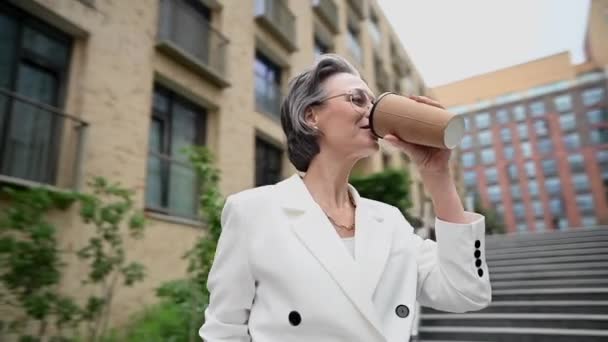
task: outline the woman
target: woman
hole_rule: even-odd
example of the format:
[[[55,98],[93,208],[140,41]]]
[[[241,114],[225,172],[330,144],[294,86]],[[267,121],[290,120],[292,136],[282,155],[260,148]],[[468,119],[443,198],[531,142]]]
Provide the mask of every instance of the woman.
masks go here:
[[[357,161],[379,151],[378,141],[369,130],[369,112],[374,100],[372,93],[357,71],[344,59],[335,55],[323,55],[312,68],[295,77],[291,82],[281,110],[281,123],[287,138],[289,159],[304,176],[297,174],[274,185],[247,190],[228,197],[222,215],[222,232],[208,280],[211,301],[205,312],[205,322],[198,333],[206,341],[304,342],[339,341],[409,341],[415,302],[445,311],[460,312],[483,309],[491,302],[491,291],[484,251],[484,219],[481,215],[464,211],[448,168],[450,151],[409,144],[392,135],[384,138],[409,156],[418,168],[425,186],[432,198],[437,217],[435,224],[437,243],[419,238],[397,208],[359,196],[355,188],[348,184],[349,174]],[[436,101],[423,97],[411,97],[420,102],[440,107]]]

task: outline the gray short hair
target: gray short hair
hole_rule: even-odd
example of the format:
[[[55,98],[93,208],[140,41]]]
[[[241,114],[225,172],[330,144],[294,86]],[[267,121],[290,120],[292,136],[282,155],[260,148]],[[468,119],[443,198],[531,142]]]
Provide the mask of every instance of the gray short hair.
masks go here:
[[[325,54],[320,56],[313,66],[294,77],[289,83],[287,94],[281,103],[281,124],[287,139],[287,150],[289,159],[298,171],[306,172],[312,159],[320,152],[318,141],[319,132],[307,124],[305,118],[307,109],[311,106],[319,104],[327,95],[321,86],[324,81],[331,76],[340,73],[348,73],[359,76],[359,72],[344,58],[335,54]]]

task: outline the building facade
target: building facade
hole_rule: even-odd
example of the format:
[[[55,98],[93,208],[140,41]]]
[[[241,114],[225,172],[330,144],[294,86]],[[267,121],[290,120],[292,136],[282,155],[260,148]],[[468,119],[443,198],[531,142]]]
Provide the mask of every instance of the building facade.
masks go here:
[[[286,156],[285,140],[279,121],[279,104],[289,79],[313,63],[317,54],[335,52],[348,58],[377,93],[388,90],[411,94],[429,94],[422,80],[375,0],[250,0],[246,1],[176,0],[111,1],[99,0],[15,0],[0,2],[0,178],[1,182],[31,186],[45,184],[61,189],[83,189],[86,181],[94,176],[102,176],[135,190],[137,207],[145,209],[148,225],[145,239],[128,246],[128,257],[143,262],[147,269],[146,281],[135,289],[123,289],[115,301],[112,323],[123,322],[129,315],[155,299],[154,290],[161,282],[183,277],[186,269],[182,254],[204,230],[197,218],[195,176],[180,148],[196,144],[209,147],[221,172],[221,192],[227,195],[247,188],[276,182],[295,173]],[[368,173],[391,167],[411,168],[413,176],[413,214],[431,220],[432,210],[417,173],[405,156],[383,143],[381,152],[358,163],[355,172]],[[59,219],[61,244],[78,247],[88,239],[73,214]],[[83,270],[75,267],[67,270],[63,290],[78,294]]]
[[[435,88],[434,92],[452,111],[467,116],[467,132],[459,149],[466,192],[472,197],[477,197],[483,206],[494,209],[503,217],[508,232],[523,232],[586,227],[608,224],[608,67],[605,60],[592,59],[602,50],[596,44],[606,47],[608,20],[598,21],[597,12],[608,13],[608,1],[592,1],[587,32],[586,48],[589,54],[587,62],[572,66],[568,52],[562,53]]]

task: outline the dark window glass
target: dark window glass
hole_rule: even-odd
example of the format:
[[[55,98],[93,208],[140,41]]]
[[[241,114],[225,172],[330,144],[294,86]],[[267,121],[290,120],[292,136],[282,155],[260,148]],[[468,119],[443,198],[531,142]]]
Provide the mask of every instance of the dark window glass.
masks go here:
[[[199,190],[196,175],[186,155],[183,151],[187,147],[204,144],[205,138],[204,134],[205,130],[206,111],[174,93],[157,85],[155,89],[149,139],[149,153],[146,184],[146,206],[150,210],[169,215],[197,219],[197,207]]]
[[[281,180],[282,156],[282,150],[260,138],[256,138],[256,146],[255,155],[256,167],[255,178],[256,186],[275,184]]]

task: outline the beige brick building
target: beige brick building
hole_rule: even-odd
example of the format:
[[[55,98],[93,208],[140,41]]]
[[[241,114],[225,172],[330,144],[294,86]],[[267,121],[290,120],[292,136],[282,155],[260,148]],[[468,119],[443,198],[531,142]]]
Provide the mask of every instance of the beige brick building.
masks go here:
[[[183,277],[186,265],[180,257],[203,231],[195,216],[194,175],[179,152],[180,147],[195,144],[205,144],[213,151],[222,174],[221,189],[225,195],[258,185],[277,181],[296,172],[286,158],[284,139],[278,117],[278,102],[289,78],[311,64],[317,53],[328,51],[344,55],[357,66],[374,91],[394,90],[402,93],[428,94],[421,78],[375,0],[225,0],[149,0],[127,1],[91,0],[15,0],[0,4],[2,35],[0,53],[0,82],[2,104],[12,104],[2,118],[1,138],[1,181],[29,185],[43,183],[62,188],[82,188],[84,181],[94,176],[103,176],[136,190],[137,205],[145,209],[149,222],[146,237],[129,248],[129,256],[144,263],[147,268],[147,280],[135,289],[125,289],[119,293],[113,310],[112,323],[123,322],[130,314],[155,300],[154,289],[164,281]],[[381,152],[357,165],[357,172],[370,173],[388,166],[411,168],[403,155],[383,144]],[[86,241],[75,215],[60,218],[62,243],[73,249]],[[431,217],[430,201],[423,193],[418,175],[413,171],[414,216]],[[78,293],[83,270],[71,266],[63,288],[71,293]],[[37,124],[19,118],[35,115]]]

